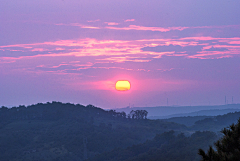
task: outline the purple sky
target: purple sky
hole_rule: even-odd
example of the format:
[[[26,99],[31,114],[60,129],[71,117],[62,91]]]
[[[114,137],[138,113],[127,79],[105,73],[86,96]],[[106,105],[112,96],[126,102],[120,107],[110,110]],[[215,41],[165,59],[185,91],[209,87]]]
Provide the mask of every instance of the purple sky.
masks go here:
[[[167,105],[167,97],[170,105],[208,105],[225,104],[225,95],[229,103],[236,103],[240,103],[240,9],[239,11],[240,1],[212,0],[183,0],[179,1],[173,0],[45,0],[38,1],[27,0],[1,0],[0,5],[0,105],[18,105],[23,104],[27,105],[41,102],[56,101],[79,103],[84,105],[91,104],[103,108],[116,108],[125,107],[132,103],[136,106],[158,106]],[[132,86],[131,90],[126,92],[118,92],[114,88],[116,80],[129,80]]]

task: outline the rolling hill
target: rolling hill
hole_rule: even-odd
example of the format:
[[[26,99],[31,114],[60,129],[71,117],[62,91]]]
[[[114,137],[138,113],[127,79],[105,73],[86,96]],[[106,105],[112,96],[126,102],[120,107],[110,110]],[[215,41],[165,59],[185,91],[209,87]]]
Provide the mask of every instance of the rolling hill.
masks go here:
[[[106,110],[90,105],[84,106],[79,104],[75,104],[56,102],[49,102],[44,104],[40,103],[34,105],[14,107],[10,108],[4,107],[0,107],[0,160],[16,160],[33,161],[31,160],[62,161],[66,160],[73,161],[79,161],[89,158],[89,160],[98,160],[102,158],[110,161],[113,155],[116,160],[144,160],[143,158],[153,159],[157,157],[161,154],[163,160],[175,160],[179,157],[185,157],[185,160],[196,160],[198,157],[196,150],[200,148],[204,149],[214,142],[215,139],[219,137],[215,132],[218,132],[223,128],[237,121],[240,116],[240,112],[231,113],[208,118],[202,118],[196,121],[194,125],[188,127],[183,125],[181,121],[165,120],[151,120],[144,117],[130,117],[124,112],[119,112],[112,110]],[[193,118],[185,117],[185,122]],[[186,149],[195,149],[191,152]],[[204,132],[208,130],[213,132]],[[134,112],[142,112],[137,110]],[[176,152],[174,156],[172,152]],[[186,154],[190,154],[188,158]]]

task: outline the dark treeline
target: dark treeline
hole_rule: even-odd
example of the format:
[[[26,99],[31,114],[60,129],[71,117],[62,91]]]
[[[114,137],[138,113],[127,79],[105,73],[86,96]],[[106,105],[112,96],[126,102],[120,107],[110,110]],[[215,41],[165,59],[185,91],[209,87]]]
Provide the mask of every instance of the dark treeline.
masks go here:
[[[7,107],[2,106],[0,109],[0,119],[4,120],[5,119],[18,119],[16,120],[23,119],[21,120],[28,119],[43,119],[54,120],[66,118],[72,119],[77,118],[84,118],[90,115],[93,116],[103,115],[109,117],[121,118],[136,119],[146,119],[147,117],[148,112],[145,110],[132,110],[128,115],[124,112],[116,112],[115,110],[111,110],[107,111],[100,108],[98,108],[92,105],[82,106],[84,105],[76,104],[76,105],[69,103],[65,103],[57,102],[53,101],[52,103],[48,102],[46,104],[40,103],[39,103],[35,105],[26,106],[22,105],[18,107],[7,108]]]
[[[22,160],[26,161],[35,160],[78,160],[82,160],[84,157],[84,147],[83,140],[86,139],[87,143],[86,148],[88,159],[98,154],[112,150],[115,148],[126,148],[135,144],[143,143],[148,139],[152,139],[156,134],[171,130],[183,131],[186,130],[186,126],[165,122],[159,120],[155,121],[146,119],[146,111],[134,111],[128,115],[123,112],[117,112],[113,110],[108,111],[95,107],[92,105],[85,106],[78,104],[74,105],[69,103],[54,102],[50,103],[49,102],[44,104],[40,103],[35,105],[14,107],[9,109],[5,107],[0,108],[0,160]]]
[[[125,149],[116,149],[110,152],[98,155],[93,158],[89,159],[89,161],[199,161],[201,157],[197,155],[199,147],[203,149],[207,149],[209,145],[215,141],[219,137],[213,132],[206,131],[204,132],[196,132],[189,137],[187,137],[182,133],[176,135],[174,131],[168,131],[170,132],[165,132],[161,134],[156,135],[153,140],[149,140],[142,144],[134,145]]]
[[[209,118],[198,119],[193,126],[187,127],[183,125],[171,122],[160,120],[151,120],[147,119],[147,110],[132,110],[128,115],[124,112],[117,112],[114,110],[106,110],[90,105],[85,106],[77,104],[54,102],[44,104],[40,103],[34,105],[9,108],[3,107],[0,108],[0,160],[7,161],[17,160],[30,161],[34,160],[49,161],[80,161],[88,158],[90,160],[169,160],[173,161],[186,160],[199,160],[198,149],[201,148],[205,151],[220,135],[206,130],[219,131],[227,124],[229,125],[237,121],[240,116],[240,112],[230,113],[226,115]],[[196,120],[192,119],[184,121]]]
[[[201,161],[238,161],[240,158],[240,141],[239,143],[240,137],[240,119],[237,120],[239,121],[235,124],[230,125],[229,127],[225,128],[220,132],[222,132],[224,136],[216,142],[214,143],[215,147],[214,149],[211,145],[209,148],[207,152],[206,153],[203,149],[199,149],[199,154],[201,157],[202,158]]]

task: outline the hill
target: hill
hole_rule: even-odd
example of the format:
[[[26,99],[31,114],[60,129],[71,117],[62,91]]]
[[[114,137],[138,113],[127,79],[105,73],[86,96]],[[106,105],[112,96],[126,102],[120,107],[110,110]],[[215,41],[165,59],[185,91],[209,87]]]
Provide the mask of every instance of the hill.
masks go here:
[[[206,129],[210,131],[218,132],[222,130],[225,127],[229,126],[234,123],[238,123],[237,122],[240,117],[240,112],[235,112],[233,113],[229,113],[224,115],[220,115],[210,118],[206,118],[202,120],[196,121],[194,125],[190,128],[193,130],[206,130]]]
[[[218,132],[228,126],[232,124],[237,122],[240,117],[240,112],[236,112],[234,113],[229,113],[224,115],[220,115],[213,117],[203,119],[195,122],[193,126],[189,127],[189,130],[202,130],[194,132],[191,136],[186,136],[182,134],[176,134],[172,131],[165,132],[161,134],[157,134],[152,140],[149,140],[144,143],[136,145],[123,149],[115,149],[110,152],[101,154],[93,158],[89,159],[89,161],[102,161],[100,160],[109,161],[139,161],[137,160],[146,161],[150,160],[153,161],[197,161],[201,159],[199,155],[197,155],[199,147],[205,151],[217,140],[223,135]],[[185,117],[186,120],[197,118],[198,120],[198,116],[193,117]],[[205,131],[207,130],[212,130],[210,131]],[[218,135],[215,133],[216,132],[218,133]],[[211,131],[215,131],[215,132],[211,132]]]
[[[171,122],[186,125],[190,131],[213,131],[219,133],[224,127],[229,126],[234,123],[237,123],[237,121],[240,117],[240,112],[233,112],[222,115],[214,116],[197,116],[179,117],[175,117],[167,119],[162,119],[162,121]]]
[[[193,126],[194,125],[196,121],[202,120],[206,118],[212,118],[215,116],[189,116],[185,117],[174,117],[167,119],[162,119],[163,121],[170,122],[174,122],[176,123],[185,125],[189,127],[189,126]]]
[[[230,113],[225,115],[206,118],[196,121],[194,125],[189,127],[179,124],[182,121],[168,122],[165,120],[152,120],[146,119],[145,115],[141,115],[143,111],[137,110],[128,115],[124,112],[117,112],[113,110],[108,111],[91,105],[84,106],[79,104],[75,104],[55,102],[45,104],[39,103],[35,105],[14,107],[10,108],[0,107],[0,160],[19,160],[30,161],[34,160],[59,161],[67,160],[72,161],[83,160],[87,158],[90,160],[99,160],[100,157],[110,161],[112,157],[118,160],[138,160],[162,158],[162,160],[175,160],[179,157],[184,157],[184,160],[196,160],[198,155],[196,150],[199,148],[206,149],[218,136],[214,133],[205,130],[218,132],[224,127],[236,122],[240,116],[240,112]],[[188,120],[193,118],[184,118]]]
[[[175,117],[184,117],[193,116],[191,117],[196,116],[212,116],[223,115],[228,113],[232,113],[238,111],[240,111],[240,109],[213,109],[211,110],[205,110],[197,111],[189,113],[183,113],[170,115],[164,116],[150,116],[147,118],[152,119],[167,119]]]
[[[148,139],[152,139],[156,135],[170,130],[181,131],[188,131],[186,126],[174,123],[164,122],[160,120],[136,119],[127,118],[125,112],[117,112],[112,110],[108,111],[95,107],[91,105],[85,106],[78,104],[76,105],[68,103],[55,102],[49,103],[44,104],[40,103],[35,105],[14,107],[9,109],[5,107],[0,108],[0,140],[1,144],[0,149],[0,160],[23,160],[27,161],[38,160],[59,160],[82,160],[84,157],[84,150],[86,151],[89,158],[101,153],[110,151],[116,148],[125,148],[137,144],[145,142]],[[85,150],[84,148],[84,139],[87,142]]]
[[[237,122],[238,118],[240,118],[240,112],[231,112],[223,115],[213,116],[197,116],[179,117],[175,117],[167,119],[162,119],[162,121],[170,122],[174,122],[180,124],[182,124],[188,126],[188,129],[192,131],[198,131],[196,130],[204,131],[206,130],[211,131],[218,132],[222,130],[225,127]]]
[[[199,121],[208,118],[214,118],[214,116],[227,114],[228,113],[233,113],[239,111],[239,109],[225,109],[221,110],[217,109],[215,110],[204,110],[190,113],[180,114],[171,115],[162,117],[163,116],[153,116],[148,118],[151,119],[162,119],[163,121],[170,122],[174,122],[179,124],[183,124],[187,126],[191,126],[195,124],[196,121]],[[163,119],[163,118],[167,118],[168,119]]]
[[[182,134],[175,135],[173,130],[168,132],[165,132],[161,134],[156,135],[154,139],[149,140],[142,144],[134,145],[125,149],[116,149],[110,152],[101,154],[89,160],[90,161],[147,161],[199,161],[201,157],[197,155],[199,147],[205,150],[215,141],[216,141],[218,137],[215,133],[211,132],[196,132],[189,137],[187,137]]]
[[[132,110],[146,110],[148,111],[148,115],[151,119],[153,117],[151,116],[156,116],[161,119],[163,119],[173,117],[186,116],[190,116],[186,114],[200,111],[209,110],[223,110],[223,109],[227,110],[232,109],[240,111],[240,104],[227,104],[229,105],[224,105],[206,106],[167,106],[149,107],[134,107],[132,108],[128,107],[124,108],[116,109],[116,111],[123,111],[127,113],[128,113]],[[217,115],[222,114],[224,113],[217,113],[213,115]],[[197,116],[197,113],[196,114],[193,116]],[[203,114],[198,114],[198,115],[202,115]],[[177,115],[178,114],[180,115]]]

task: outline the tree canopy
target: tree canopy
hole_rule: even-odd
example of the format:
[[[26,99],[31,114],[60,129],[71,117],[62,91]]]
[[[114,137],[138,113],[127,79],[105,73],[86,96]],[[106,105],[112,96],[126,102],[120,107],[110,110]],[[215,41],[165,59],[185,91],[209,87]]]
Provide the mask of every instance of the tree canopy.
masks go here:
[[[224,135],[222,138],[215,143],[214,142],[215,147],[214,149],[211,145],[209,148],[206,154],[202,149],[199,149],[199,154],[202,158],[202,161],[235,161],[239,160],[240,156],[240,119],[237,120],[239,121],[235,124],[232,124],[230,127],[226,128],[225,128],[221,131]]]

